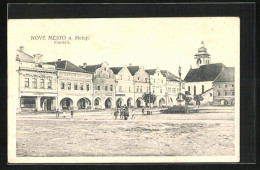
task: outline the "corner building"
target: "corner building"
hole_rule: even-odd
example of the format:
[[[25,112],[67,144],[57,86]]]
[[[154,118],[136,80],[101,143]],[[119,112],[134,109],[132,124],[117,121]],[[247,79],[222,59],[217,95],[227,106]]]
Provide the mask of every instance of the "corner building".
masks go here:
[[[57,79],[55,67],[51,65],[43,63],[41,54],[36,54],[32,56],[24,52],[24,47],[20,47],[17,51],[16,58],[16,66],[18,82],[18,102],[17,112],[24,112],[47,111],[55,111],[57,107]]]

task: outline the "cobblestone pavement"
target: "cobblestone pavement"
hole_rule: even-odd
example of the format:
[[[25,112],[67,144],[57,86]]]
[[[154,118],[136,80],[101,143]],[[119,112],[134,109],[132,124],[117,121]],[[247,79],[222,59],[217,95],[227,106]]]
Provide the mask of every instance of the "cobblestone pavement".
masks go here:
[[[176,114],[163,114],[143,115],[138,110],[134,119],[124,120],[116,119],[111,115],[112,111],[88,112],[89,113],[79,112],[75,113],[72,119],[68,113],[65,118],[61,117],[57,119],[54,114],[17,114],[17,156],[46,156],[50,157],[75,156],[225,156],[229,156],[234,155],[234,113],[230,112],[226,113],[222,112],[214,113]]]

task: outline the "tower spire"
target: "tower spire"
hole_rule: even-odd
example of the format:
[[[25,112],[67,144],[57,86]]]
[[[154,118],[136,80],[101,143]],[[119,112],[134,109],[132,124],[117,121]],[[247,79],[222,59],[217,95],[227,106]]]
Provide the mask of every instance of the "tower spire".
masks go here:
[[[201,41],[201,47],[204,47],[204,41]]]

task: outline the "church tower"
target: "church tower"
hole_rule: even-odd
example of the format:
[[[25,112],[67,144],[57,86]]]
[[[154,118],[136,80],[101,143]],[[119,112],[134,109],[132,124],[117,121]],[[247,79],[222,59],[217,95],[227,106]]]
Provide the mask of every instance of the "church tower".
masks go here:
[[[201,45],[202,46],[198,49],[198,53],[196,54],[195,55],[194,60],[195,58],[195,64],[198,69],[201,65],[203,65],[211,64],[211,58],[209,56],[211,55],[207,53],[207,49],[204,47],[204,43],[202,40]]]

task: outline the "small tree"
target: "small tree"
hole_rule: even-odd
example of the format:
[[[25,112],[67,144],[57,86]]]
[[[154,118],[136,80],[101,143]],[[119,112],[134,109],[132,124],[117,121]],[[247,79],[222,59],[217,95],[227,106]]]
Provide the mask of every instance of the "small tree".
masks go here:
[[[190,101],[191,103],[192,98],[189,96],[191,95],[189,91],[185,91],[184,100],[185,100],[185,104],[189,105]]]
[[[154,94],[148,93],[144,93],[142,97],[142,98],[146,104],[148,104],[150,100],[150,103],[154,103],[156,99],[156,96]]]
[[[189,105],[190,101],[191,103],[192,98],[190,97],[185,96],[185,98],[184,99],[186,104]]]
[[[200,95],[194,95],[194,96],[193,100],[196,101],[196,106],[198,102],[198,108],[199,110],[200,101],[203,101],[205,99]]]

